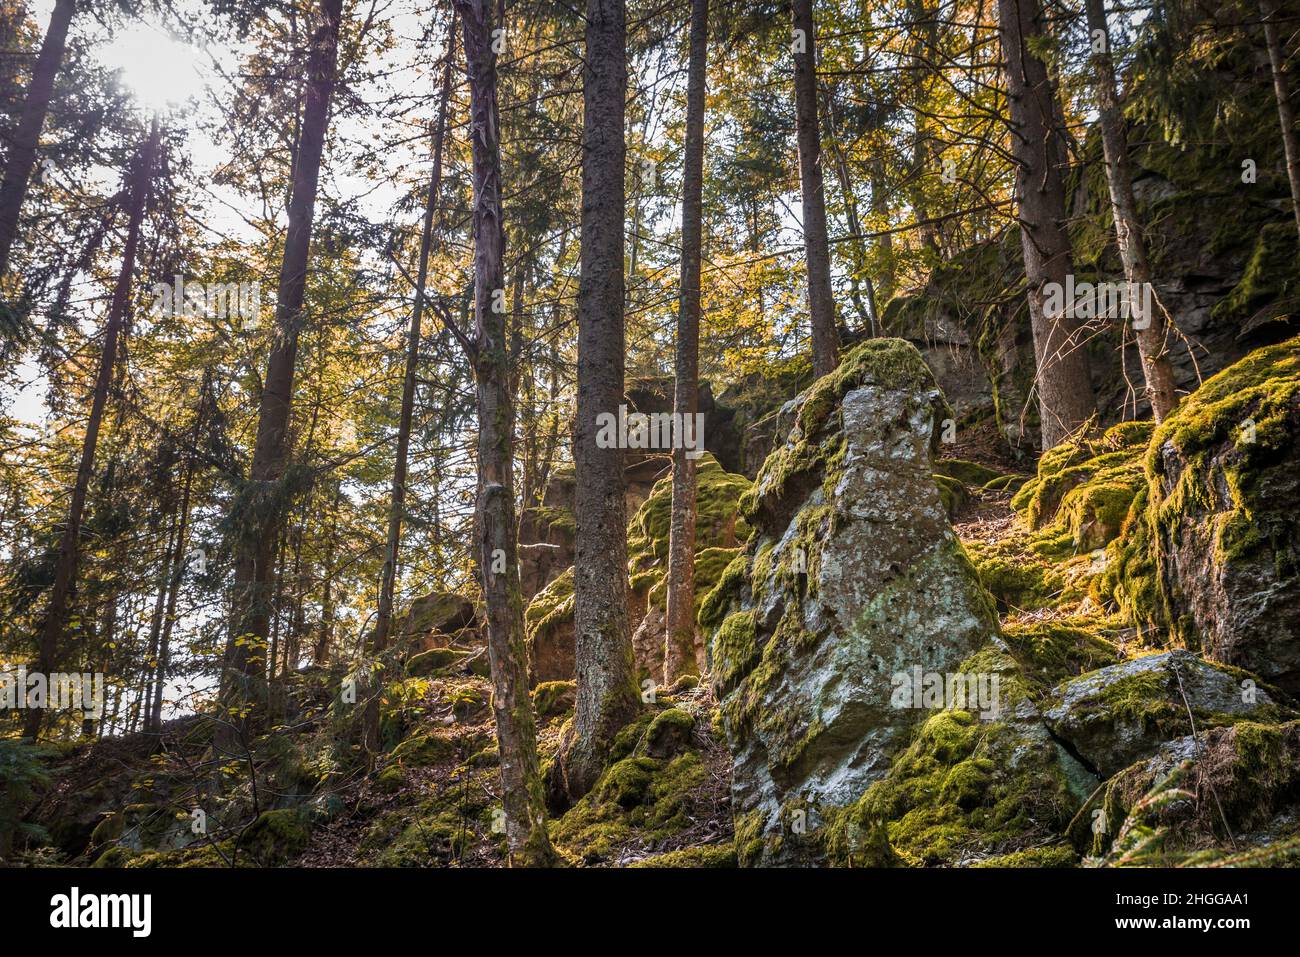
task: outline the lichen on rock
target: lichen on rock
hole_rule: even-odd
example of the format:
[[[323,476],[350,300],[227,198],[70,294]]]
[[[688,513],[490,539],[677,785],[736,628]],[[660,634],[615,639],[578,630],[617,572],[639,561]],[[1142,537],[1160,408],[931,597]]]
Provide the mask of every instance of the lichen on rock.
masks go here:
[[[950,526],[933,477],[930,454],[949,409],[917,350],[899,339],[867,341],[845,356],[839,369],[816,383],[794,403],[795,424],[786,442],[768,458],[742,507],[757,530],[747,554],[745,582],[731,565],[724,575],[730,595],[708,595],[701,611],[712,621],[724,607],[740,607],[722,620],[712,642],[713,677],[733,754],[733,802],[737,820],[737,854],[743,863],[790,863],[826,860],[826,835],[815,833],[888,771],[891,756],[908,745],[911,729],[925,713],[891,705],[892,675],[918,665],[928,671],[949,672],[998,633],[992,607]],[[801,830],[791,824],[796,811],[807,825]]]

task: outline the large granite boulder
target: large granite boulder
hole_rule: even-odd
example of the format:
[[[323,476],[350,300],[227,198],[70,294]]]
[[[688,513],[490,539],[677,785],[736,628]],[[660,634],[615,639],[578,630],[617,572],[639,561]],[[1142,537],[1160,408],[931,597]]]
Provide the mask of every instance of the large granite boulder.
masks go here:
[[[795,834],[816,832],[835,810],[854,803],[874,780],[884,777],[894,754],[906,746],[927,710],[897,701],[898,674],[948,675],[998,634],[992,607],[951,528],[932,475],[931,453],[950,410],[918,350],[903,340],[878,338],[847,353],[839,369],[817,382],[796,401],[795,423],[785,443],[769,457],[742,503],[742,512],[756,531],[742,565],[728,567],[718,588],[736,595],[713,640],[711,670],[733,756],[733,809],[746,863],[781,864],[816,863],[824,859],[823,841],[791,839]],[[720,599],[711,594],[701,619],[717,620]]]

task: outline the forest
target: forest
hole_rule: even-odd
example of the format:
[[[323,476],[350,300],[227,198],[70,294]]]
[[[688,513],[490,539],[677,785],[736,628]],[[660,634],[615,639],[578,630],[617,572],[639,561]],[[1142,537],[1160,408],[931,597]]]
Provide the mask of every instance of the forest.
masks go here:
[[[0,0],[0,865],[7,869],[528,868],[1217,869],[1300,866],[1300,7],[1288,0],[204,0]]]

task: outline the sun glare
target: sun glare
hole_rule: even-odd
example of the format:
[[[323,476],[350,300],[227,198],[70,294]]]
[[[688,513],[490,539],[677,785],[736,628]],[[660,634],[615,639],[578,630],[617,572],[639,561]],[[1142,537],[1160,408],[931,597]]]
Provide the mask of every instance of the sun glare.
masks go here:
[[[120,70],[123,83],[143,105],[156,110],[178,105],[200,92],[207,81],[201,69],[199,51],[181,42],[162,30],[144,25],[137,25],[117,35],[101,54],[102,62],[111,69]]]

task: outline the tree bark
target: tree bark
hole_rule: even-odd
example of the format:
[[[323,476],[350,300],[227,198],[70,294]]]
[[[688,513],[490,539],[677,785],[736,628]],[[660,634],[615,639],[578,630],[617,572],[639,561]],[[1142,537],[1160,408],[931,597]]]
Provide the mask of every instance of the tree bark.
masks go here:
[[[1151,282],[1151,271],[1132,187],[1132,178],[1123,113],[1120,107],[1103,0],[1084,0],[1090,34],[1101,30],[1103,41],[1101,50],[1094,49],[1093,60],[1108,186],[1118,245],[1130,289],[1136,291]],[[1156,422],[1162,422],[1178,403],[1173,372],[1168,355],[1167,330],[1164,315],[1153,307],[1148,315],[1133,315],[1133,326],[1144,371],[1147,395]],[[1133,302],[1146,301],[1139,297],[1132,297]]]
[[[1277,12],[1278,6],[1275,0],[1261,0],[1265,38],[1269,56],[1281,128],[1289,184],[1298,231],[1300,231],[1300,139],[1297,134],[1295,113],[1290,101],[1289,83],[1284,70],[1285,57],[1274,18]]]
[[[699,396],[698,348],[701,302],[702,192],[704,157],[704,123],[709,7],[709,0],[692,0],[690,30],[683,183],[681,266],[675,364],[674,409],[683,423],[698,412]],[[666,640],[663,681],[669,687],[680,677],[700,673],[695,651],[694,572],[696,501],[696,463],[683,446],[672,450],[673,461],[666,608]]]
[[[143,727],[147,732],[152,725],[151,714],[151,706],[154,696],[153,692],[158,668],[159,645],[166,606],[170,573],[179,521],[177,513],[173,512],[169,517],[167,539],[161,558],[162,571],[159,576],[159,584],[151,617],[147,655],[143,697],[144,705]]]
[[[475,518],[479,570],[487,609],[488,651],[494,690],[492,698],[497,730],[506,833],[513,863],[525,866],[550,866],[558,861],[547,836],[545,804],[536,745],[535,722],[529,697],[522,597],[519,578],[513,470],[513,410],[505,313],[494,310],[493,301],[505,287],[500,153],[496,55],[492,48],[493,14],[491,0],[453,0],[463,23],[463,37],[469,81],[474,190],[473,216],[475,295],[474,363],[479,423],[477,492]]]
[[[278,285],[275,319],[276,336],[264,381],[248,490],[266,506],[268,501],[279,498],[276,487],[283,478],[290,449],[289,430],[296,357],[302,319],[309,251],[321,162],[335,83],[342,0],[320,0],[307,58],[302,131],[294,167],[293,190],[288,213],[289,222]],[[248,728],[252,708],[264,697],[264,659],[258,647],[267,639],[276,550],[283,520],[282,508],[265,507],[253,520],[254,527],[241,530],[235,561],[235,625],[228,640],[221,699],[230,720],[219,725],[221,730],[215,739],[218,751],[226,752]]]
[[[148,720],[145,730],[157,733],[161,726],[161,709],[163,689],[170,659],[170,641],[176,618],[176,609],[185,563],[189,514],[194,474],[194,465],[191,460],[187,464],[179,514],[179,525],[170,570],[167,599],[159,645],[152,701],[148,711]]]
[[[20,118],[15,130],[0,189],[0,280],[7,274],[11,249],[16,236],[20,213],[35,164],[40,135],[47,115],[54,86],[65,52],[68,29],[76,7],[76,0],[57,0],[35,64]]]
[[[803,226],[807,271],[814,375],[819,377],[832,371],[838,365],[839,335],[836,327],[822,170],[820,162],[820,138],[817,108],[815,39],[812,0],[793,0],[795,116],[801,187]]]
[[[1000,38],[1005,60],[1011,128],[1012,154],[1016,163],[1016,195],[1026,273],[1029,311],[1035,347],[1040,420],[1044,450],[1055,446],[1078,429],[1096,410],[1083,328],[1068,312],[1050,317],[1045,310],[1045,286],[1055,283],[1063,290],[1072,271],[1072,249],[1065,228],[1065,191],[1061,158],[1066,154],[1053,121],[1053,91],[1043,62],[1029,49],[1029,43],[1043,34],[1041,10],[1037,0],[998,0]]]
[[[160,127],[155,116],[146,141],[137,157],[130,178],[128,226],[120,267],[109,308],[104,341],[78,468],[61,539],[56,567],[40,641],[36,670],[48,675],[56,665],[70,598],[75,586],[79,558],[80,532],[88,489],[93,472],[96,446],[116,362],[119,339],[125,322],[147,196],[160,144]],[[29,709],[25,717],[24,735],[34,738],[38,736],[43,718],[42,709]]]
[[[424,290],[433,238],[434,217],[441,191],[444,142],[451,85],[451,65],[454,52],[455,18],[453,14],[448,27],[448,38],[434,139],[433,165],[423,218],[413,305],[409,326],[395,460],[391,486],[385,558],[382,575],[376,625],[371,640],[370,656],[377,656],[386,649],[391,628],[406,491],[410,440],[421,339],[422,316],[425,302]],[[378,695],[372,692],[367,698],[364,721],[363,740],[367,753],[373,755],[379,751],[379,718]]]
[[[584,83],[584,144],[578,309],[577,413],[574,432],[576,540],[575,545],[575,643],[577,699],[574,723],[556,766],[569,800],[576,800],[589,791],[603,770],[613,737],[639,710],[627,606],[627,557],[625,483],[622,449],[597,445],[598,415],[616,414],[624,398],[624,362],[625,342],[623,269],[625,189],[626,12],[624,0],[588,0],[586,11]]]
[[[330,526],[327,536],[324,563],[319,632],[312,653],[313,664],[319,667],[325,667],[329,661],[329,650],[332,639],[335,613],[332,585],[335,572],[335,563],[337,550],[338,514],[342,500],[341,485],[335,489],[330,510]]]

